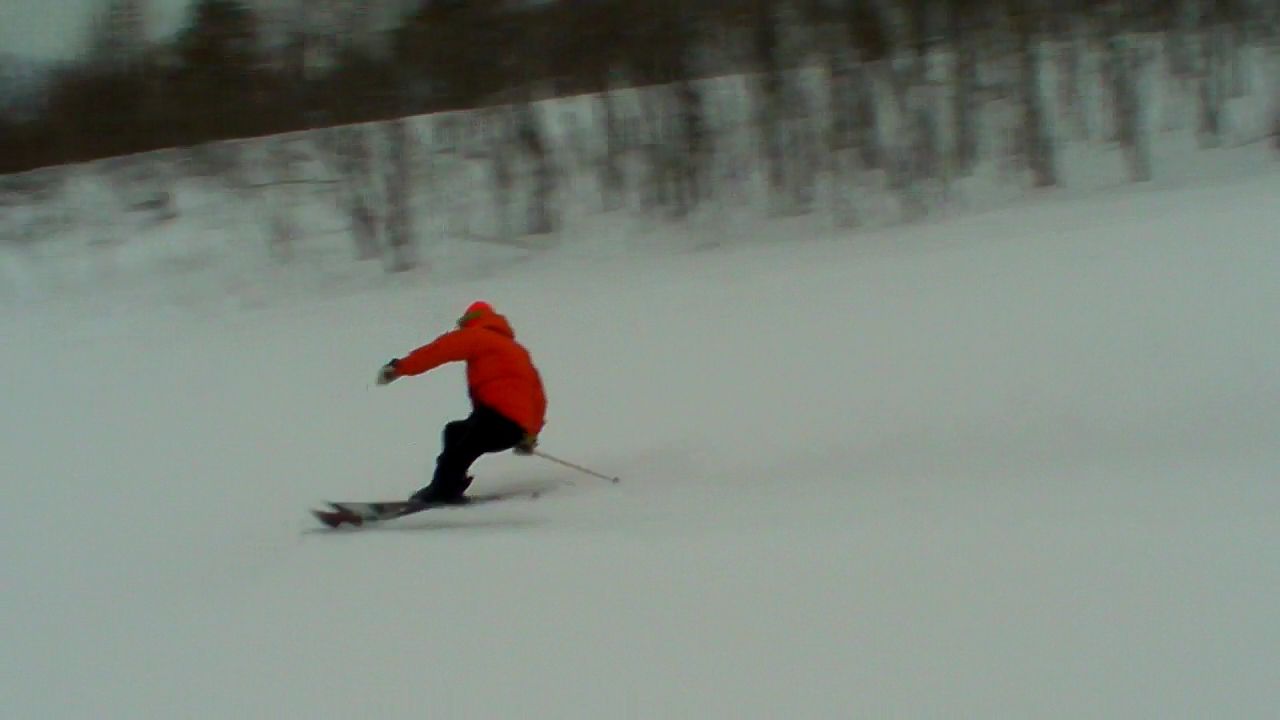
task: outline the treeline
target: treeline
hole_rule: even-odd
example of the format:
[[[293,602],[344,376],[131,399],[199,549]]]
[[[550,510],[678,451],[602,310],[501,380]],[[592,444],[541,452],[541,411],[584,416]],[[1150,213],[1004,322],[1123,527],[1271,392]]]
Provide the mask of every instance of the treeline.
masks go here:
[[[1246,48],[1273,43],[1280,24],[1280,0],[567,0],[531,3],[496,0],[431,0],[409,3],[380,0],[196,0],[184,29],[166,42],[152,42],[146,0],[105,0],[85,42],[83,60],[59,72],[37,112],[0,120],[0,173],[172,147],[624,87],[672,85],[672,102],[688,126],[690,149],[698,152],[701,98],[691,79],[748,72],[756,78],[752,99],[772,182],[785,183],[786,119],[807,110],[788,73],[796,68],[821,68],[829,84],[832,143],[853,148],[874,168],[895,159],[901,182],[944,161],[950,170],[965,172],[978,158],[976,110],[991,89],[979,68],[1000,67],[1024,120],[1019,138],[1038,184],[1053,184],[1056,176],[1042,84],[1045,66],[1055,69],[1058,107],[1078,106],[1081,60],[1091,53],[1104,57],[1103,73],[1115,110],[1112,136],[1129,150],[1134,178],[1149,173],[1140,118],[1139,68],[1156,60],[1194,89],[1199,128],[1207,145],[1222,135],[1222,106],[1245,89],[1239,59]],[[891,87],[891,107],[919,156],[906,160],[883,156],[881,111],[873,100],[878,82]],[[944,129],[949,149],[944,159],[936,156]]]

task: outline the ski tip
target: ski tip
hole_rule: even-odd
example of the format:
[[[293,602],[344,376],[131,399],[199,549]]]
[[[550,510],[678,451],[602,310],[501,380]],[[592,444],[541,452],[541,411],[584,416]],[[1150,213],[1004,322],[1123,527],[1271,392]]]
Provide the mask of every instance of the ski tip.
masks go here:
[[[330,528],[334,528],[337,527],[337,521],[333,518],[333,514],[325,511],[313,509],[310,512],[320,523]]]
[[[316,519],[327,527],[334,529],[338,528],[345,523],[355,526],[360,526],[364,523],[359,517],[343,511],[339,507],[338,511],[311,510],[311,512]]]

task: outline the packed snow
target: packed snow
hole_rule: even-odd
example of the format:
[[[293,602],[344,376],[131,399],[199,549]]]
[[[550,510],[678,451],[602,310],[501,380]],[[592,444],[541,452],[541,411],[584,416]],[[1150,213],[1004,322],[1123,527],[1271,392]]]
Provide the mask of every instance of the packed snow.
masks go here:
[[[169,268],[168,305],[137,278],[95,267],[92,290],[43,293],[16,254],[4,279],[0,456],[6,460],[0,518],[0,714],[12,718],[485,717],[596,718],[891,717],[1273,717],[1280,704],[1280,244],[1280,173],[1264,164],[1230,177],[1047,196],[1028,203],[861,233],[802,217],[738,226],[653,226],[650,238],[603,236],[599,243],[504,255],[468,242],[436,246],[429,270],[389,278],[353,276],[228,288],[228,302],[185,290],[202,281],[201,267]],[[542,369],[551,404],[543,449],[623,480],[613,486],[534,457],[492,456],[477,463],[476,491],[543,487],[541,499],[426,513],[360,532],[323,532],[306,511],[326,499],[399,499],[427,482],[442,425],[468,411],[460,366],[373,388],[377,366],[446,330],[465,304],[483,297],[506,314]]]

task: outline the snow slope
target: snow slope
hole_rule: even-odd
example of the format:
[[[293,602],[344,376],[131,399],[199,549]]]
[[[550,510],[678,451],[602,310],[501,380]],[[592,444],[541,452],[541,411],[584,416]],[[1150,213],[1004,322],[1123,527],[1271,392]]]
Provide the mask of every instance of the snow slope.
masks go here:
[[[0,452],[5,467],[0,518],[0,714],[6,717],[391,718],[1273,717],[1280,704],[1280,379],[1279,173],[1189,187],[1071,198],[861,235],[818,234],[802,220],[782,220],[757,231],[773,240],[684,253],[575,254],[566,248],[456,283],[405,281],[313,301],[213,312],[113,310],[112,300],[6,308],[0,350]],[[372,389],[376,366],[443,331],[467,302],[480,296],[504,309],[541,364],[552,402],[544,449],[625,479],[612,487],[541,461],[507,456],[481,460],[477,490],[543,483],[560,487],[539,501],[430,513],[370,532],[316,534],[304,510],[323,498],[397,498],[424,483],[442,423],[466,411],[460,367]]]

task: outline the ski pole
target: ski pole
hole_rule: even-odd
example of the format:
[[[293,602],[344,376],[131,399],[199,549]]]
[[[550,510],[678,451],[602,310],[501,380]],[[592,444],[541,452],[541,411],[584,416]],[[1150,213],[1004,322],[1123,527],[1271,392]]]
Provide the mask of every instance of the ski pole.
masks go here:
[[[596,478],[614,483],[620,483],[620,477],[611,477],[573,463],[557,458],[539,450],[534,449],[532,454],[547,460],[578,471]]]

